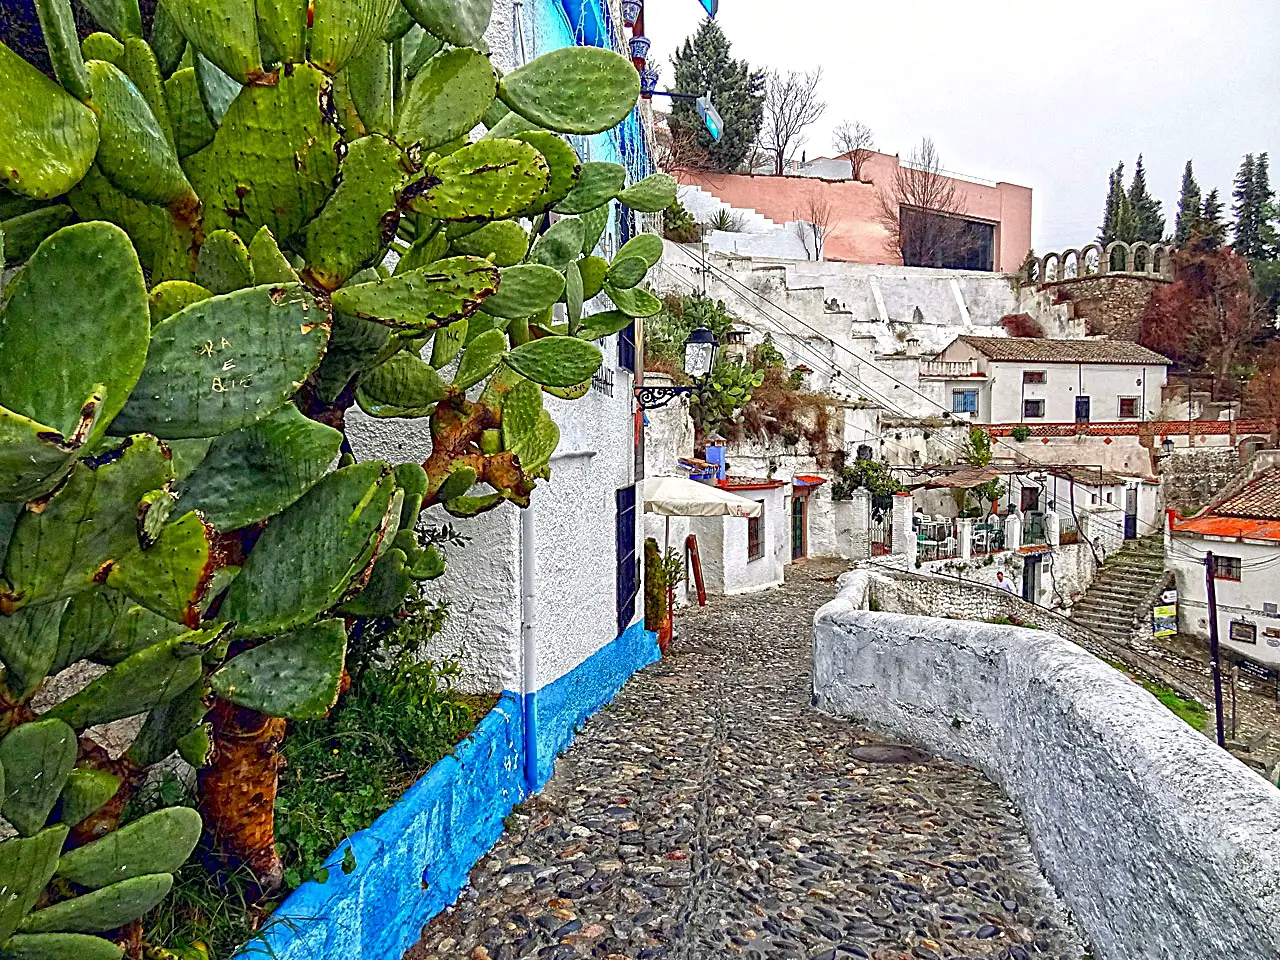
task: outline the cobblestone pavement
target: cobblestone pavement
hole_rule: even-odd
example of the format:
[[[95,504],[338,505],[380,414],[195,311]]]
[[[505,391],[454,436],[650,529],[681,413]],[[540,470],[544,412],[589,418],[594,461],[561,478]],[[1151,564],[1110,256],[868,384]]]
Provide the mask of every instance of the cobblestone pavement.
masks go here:
[[[838,566],[813,562],[791,567],[786,588],[744,597],[717,599],[679,619],[676,654],[635,676],[610,707],[589,721],[543,793],[516,810],[499,845],[479,863],[457,905],[431,923],[405,960],[543,958],[711,960],[718,958],[919,960],[1081,958],[1081,940],[1033,862],[1021,824],[1003,794],[974,770],[891,744],[809,708],[811,621],[817,607],[834,595]]]

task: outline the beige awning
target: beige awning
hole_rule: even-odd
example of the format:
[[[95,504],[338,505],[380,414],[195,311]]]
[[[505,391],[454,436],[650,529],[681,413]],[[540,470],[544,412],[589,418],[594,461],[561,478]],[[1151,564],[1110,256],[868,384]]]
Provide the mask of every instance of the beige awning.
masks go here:
[[[644,512],[656,515],[698,517],[728,516],[735,517],[756,517],[761,515],[763,507],[762,503],[745,498],[710,485],[679,476],[647,478],[644,482]]]

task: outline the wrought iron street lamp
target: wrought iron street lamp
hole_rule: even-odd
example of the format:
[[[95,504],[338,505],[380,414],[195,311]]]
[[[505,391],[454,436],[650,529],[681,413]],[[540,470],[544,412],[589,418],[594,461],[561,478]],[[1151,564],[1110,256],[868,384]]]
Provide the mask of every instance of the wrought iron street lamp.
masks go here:
[[[644,410],[655,409],[665,406],[678,396],[690,395],[703,385],[712,373],[719,344],[713,332],[705,327],[699,327],[692,331],[685,343],[684,371],[695,383],[687,386],[654,386],[642,385],[636,389],[636,396],[639,407]]]

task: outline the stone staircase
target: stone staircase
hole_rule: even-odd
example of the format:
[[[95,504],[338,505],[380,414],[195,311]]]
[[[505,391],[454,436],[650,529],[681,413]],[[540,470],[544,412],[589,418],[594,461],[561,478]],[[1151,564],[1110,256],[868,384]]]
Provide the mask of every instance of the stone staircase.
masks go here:
[[[766,234],[775,232],[783,226],[751,208],[742,208],[731,206],[703,188],[692,185],[680,185],[678,193],[679,201],[698,222],[705,223],[722,210],[726,210],[739,219],[741,226],[739,233]]]
[[[1150,593],[1164,577],[1165,571],[1162,538],[1152,537],[1126,542],[1121,550],[1105,561],[1085,594],[1072,608],[1071,619],[1109,639],[1127,641],[1138,618],[1148,613],[1145,602]]]

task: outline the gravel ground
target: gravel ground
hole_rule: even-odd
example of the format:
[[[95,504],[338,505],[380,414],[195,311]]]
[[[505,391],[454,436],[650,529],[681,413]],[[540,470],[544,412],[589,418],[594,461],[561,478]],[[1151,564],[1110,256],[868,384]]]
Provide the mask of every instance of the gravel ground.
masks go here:
[[[745,597],[719,598],[679,619],[675,654],[634,677],[611,706],[589,721],[544,791],[516,810],[500,843],[478,864],[456,906],[430,923],[405,960],[506,960],[518,957],[701,960],[719,958],[919,960],[1081,958],[1082,941],[1030,856],[1027,838],[1009,802],[975,770],[885,741],[809,708],[812,613],[834,594],[838,566],[813,561],[789,568],[787,587]]]

